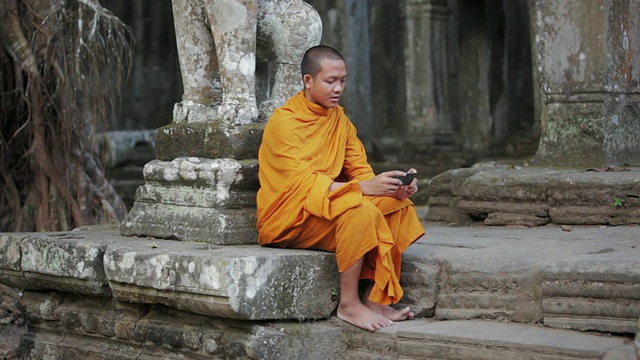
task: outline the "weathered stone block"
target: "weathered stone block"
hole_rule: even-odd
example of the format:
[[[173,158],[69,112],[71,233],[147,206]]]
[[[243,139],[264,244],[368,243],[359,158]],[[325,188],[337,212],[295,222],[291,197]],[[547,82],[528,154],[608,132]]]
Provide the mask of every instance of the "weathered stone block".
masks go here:
[[[27,234],[22,233],[18,234],[7,233],[0,235],[0,265],[3,270],[6,269],[20,271],[21,269],[20,262],[21,264],[21,259],[20,244]]]
[[[586,167],[629,164],[637,165],[640,158],[640,125],[638,114],[638,92],[640,73],[631,69],[640,54],[638,47],[640,40],[637,21],[633,20],[639,9],[638,2],[607,3],[587,2],[563,2],[545,0],[532,3],[532,29],[535,39],[532,50],[540,93],[542,131],[538,151],[534,159],[535,163],[547,166]],[[621,26],[611,27],[612,22]]]
[[[402,343],[398,347],[398,351],[402,358],[415,359],[512,359],[525,358],[550,360],[555,359],[602,359],[611,350],[624,346],[624,340],[620,338],[613,338],[554,329],[544,329],[537,326],[483,321],[448,321],[446,322],[437,322],[417,327],[413,327],[398,331],[397,336]]]
[[[430,209],[433,208],[447,208],[456,198],[450,195],[444,195],[440,196],[433,196],[429,197],[429,202],[428,204]]]
[[[552,103],[545,105],[542,109],[542,117],[545,121],[545,135],[540,139],[539,148],[534,160],[535,164],[549,166],[562,166],[575,168],[580,167],[607,165],[602,152],[602,130],[604,126],[605,107],[603,103]]]
[[[460,194],[459,190],[466,179],[474,175],[488,169],[484,167],[474,167],[472,168],[463,168],[448,170],[434,177],[430,181],[428,191],[428,196],[447,195],[459,196]]]
[[[135,236],[198,242],[229,245],[257,244],[256,213],[255,208],[239,209],[226,209],[204,208],[157,203],[136,202],[125,219],[121,224],[121,235],[126,236]]]
[[[554,314],[564,314],[595,318],[601,317],[610,319],[614,318],[618,318],[622,320],[626,319],[631,323],[635,323],[636,318],[640,315],[640,301],[632,301],[628,299],[593,299],[550,297],[546,297],[543,301],[543,311],[550,316]],[[633,328],[629,330],[625,332],[633,333]]]
[[[430,197],[428,201],[429,209],[425,217],[426,220],[433,221],[442,221],[460,225],[464,224],[470,221],[470,217],[466,214],[461,213],[458,205],[460,201],[460,197],[442,196],[435,197]]]
[[[255,212],[256,202],[256,191],[230,191],[228,195],[224,196],[220,196],[219,192],[214,189],[177,186],[171,187],[146,184],[138,188],[136,192],[136,199],[138,202],[149,203],[155,202],[165,204],[170,204],[180,206],[189,206],[199,208],[233,209],[252,208]]]
[[[549,178],[549,196],[550,208],[549,213],[553,223],[564,224],[608,224],[615,225],[636,224],[640,223],[640,178],[636,172],[624,171],[614,171],[601,173],[589,171],[590,172],[573,172],[562,174],[557,174]]]
[[[640,150],[637,146],[638,122],[638,102],[630,102],[620,103],[616,100],[617,94],[608,94],[596,100],[589,99],[585,102],[575,102],[571,99],[565,99],[561,102],[548,104],[543,107],[542,116],[545,121],[545,131],[540,140],[538,151],[534,159],[536,165],[567,167],[574,168],[600,167],[607,165],[638,165],[638,156]]]
[[[640,223],[640,208],[631,209],[619,208],[609,205],[599,205],[595,204],[591,206],[554,206],[549,209],[549,215],[553,223],[560,224],[593,225],[627,225]]]
[[[447,197],[451,196],[451,188],[450,179],[446,177],[448,174],[448,170],[443,173],[437,175],[429,180],[428,186],[426,189],[426,193],[429,198],[439,196],[447,196]]]
[[[623,225],[640,223],[640,178],[636,169],[630,169],[600,173],[594,171],[528,169],[496,169],[490,168],[467,177],[462,176],[458,180],[463,180],[458,187],[453,185],[455,171],[451,170],[434,178],[437,190],[428,200],[429,209],[426,220],[460,223],[471,220],[483,220],[486,225],[508,225],[541,226],[549,223],[587,225]],[[453,188],[460,196],[452,196]],[[451,193],[446,193],[445,189],[451,189]]]
[[[192,157],[190,158],[179,158],[169,161],[154,160],[145,165],[144,171],[145,185],[137,190],[135,203],[121,225],[121,234],[125,236],[141,236],[218,244],[255,244],[257,240],[255,198],[258,187],[257,172],[257,160],[238,161],[233,159],[208,159]]]
[[[13,287],[39,290],[57,290],[90,295],[109,296],[110,294],[102,264],[102,256],[109,242],[114,241],[113,237],[106,234],[99,239],[89,236],[85,232],[72,232],[23,234],[0,237],[0,247],[4,247],[6,251],[0,261],[0,280]]]
[[[37,291],[25,290],[21,299],[21,303],[25,308],[25,315],[30,324],[34,325],[42,323],[46,321],[59,321],[57,309],[63,302],[68,293],[52,291]]]
[[[488,224],[496,225],[523,225],[536,226],[548,223],[547,177],[557,171],[550,170],[516,169],[488,167],[477,167],[475,168],[450,170],[433,178],[430,183],[431,195],[428,202],[429,208],[426,219],[433,221],[445,221],[459,224],[463,224],[474,218],[485,219],[492,213],[500,213],[489,217]]]
[[[595,204],[602,205],[609,205],[613,206],[614,199],[619,198],[623,200],[626,207],[640,207],[640,174],[636,171],[609,171],[605,172],[587,171],[566,171],[568,172],[557,173],[549,177],[548,182],[549,198],[550,204],[555,206],[570,205],[576,206],[583,205],[591,206]]]
[[[623,281],[603,281],[586,279],[582,278],[576,279],[560,279],[556,278],[544,279],[542,283],[542,290],[544,295],[551,296],[559,296],[581,298],[604,299],[602,298],[640,300],[640,283],[627,282]]]
[[[213,358],[264,359],[294,359],[303,354],[310,359],[340,358],[347,344],[342,341],[342,322],[337,326],[331,322],[290,322],[284,321],[266,324],[217,318],[185,312],[159,305],[127,304],[110,299],[96,297],[76,296],[67,293],[26,291],[23,299],[29,324],[28,332],[22,339],[22,354],[24,358],[43,359],[47,358],[56,359],[209,359]],[[103,331],[105,322],[112,331]]]
[[[414,261],[404,261],[402,265],[401,285],[405,291],[404,295],[398,305],[399,308],[409,306],[416,315],[418,317],[433,316],[435,313],[436,301],[439,288],[438,286],[439,270],[438,266],[425,264]]]
[[[544,218],[548,218],[548,204],[537,202],[525,203],[502,201],[492,200],[494,201],[480,200],[461,200],[458,206],[461,212],[475,216],[485,216],[490,213],[502,213],[526,215]]]
[[[333,254],[313,251],[265,248],[257,246],[233,247],[211,247],[207,245],[170,241],[155,242],[148,240],[133,240],[110,246],[105,254],[105,272],[115,297],[123,301],[142,303],[157,303],[206,315],[243,319],[290,319],[323,318],[329,317],[336,304],[331,295],[333,290],[338,288],[338,273]]]
[[[496,169],[480,172],[472,176],[465,180],[460,189],[460,194],[464,200],[484,200],[503,201],[508,200],[514,202],[527,202],[542,203],[547,202],[546,185],[549,175],[553,174],[557,171],[550,170],[532,169]]]
[[[252,359],[297,359],[303,357],[310,360],[341,359],[342,355],[349,344],[344,341],[344,324],[337,326],[331,322],[301,323],[288,323],[280,323],[276,326],[254,326],[251,333],[250,340],[245,342],[248,357]]]
[[[442,268],[440,287],[437,300],[436,315],[439,319],[465,319],[480,318],[507,319],[518,322],[535,322],[540,320],[542,312],[540,306],[540,280],[539,273],[535,271],[506,273],[498,272],[486,273],[458,268],[453,268],[447,265]]]
[[[0,237],[0,282],[15,288],[27,288],[27,284],[21,271],[21,266],[22,254],[20,248],[20,244],[26,235],[27,234],[2,234]]]
[[[236,190],[255,190],[259,189],[258,174],[258,160],[237,160],[229,158],[218,158],[214,159],[194,157],[173,158],[171,161],[153,160],[146,164],[143,170],[143,175],[146,183],[158,186],[181,186],[199,189],[208,189],[216,191],[220,199],[224,199],[229,196],[229,192]]]
[[[640,316],[640,274],[637,264],[625,262],[607,263],[605,257],[600,260],[593,260],[591,264],[586,258],[581,266],[574,266],[564,263],[556,263],[548,266],[543,276],[542,295],[542,304],[544,315],[544,324],[555,327],[573,329],[586,331],[591,330],[621,333],[635,333],[635,320]],[[614,251],[611,247],[609,250],[595,252],[585,255],[593,257],[602,257]]]
[[[190,123],[172,123],[156,130],[156,155],[158,159],[169,161],[181,157],[199,157],[212,159],[223,158],[246,159],[256,159],[263,132],[263,124],[246,125],[235,128],[226,129],[211,119],[211,121]]]
[[[499,293],[474,292],[476,293],[454,293],[442,294],[438,296],[436,315],[438,319],[446,320],[461,319],[486,318],[497,319],[509,319],[516,307],[517,296]]]
[[[511,225],[532,227],[545,225],[551,222],[550,221],[549,217],[517,213],[501,212],[490,212],[484,221],[484,225]],[[516,211],[524,211],[521,209],[516,209]]]
[[[547,327],[570,330],[595,331],[609,333],[616,333],[621,334],[628,333],[635,329],[635,321],[620,318],[614,319],[590,315],[588,316],[579,316],[564,314],[553,314],[544,315],[543,324]]]

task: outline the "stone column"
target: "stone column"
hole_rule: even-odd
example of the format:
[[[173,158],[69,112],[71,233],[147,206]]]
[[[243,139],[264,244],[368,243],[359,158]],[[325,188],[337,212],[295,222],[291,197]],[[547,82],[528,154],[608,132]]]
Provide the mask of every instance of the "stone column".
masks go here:
[[[373,152],[372,142],[376,131],[376,125],[373,121],[371,100],[372,96],[371,77],[371,53],[369,33],[369,2],[358,0],[345,0],[347,31],[347,41],[346,48],[342,51],[348,62],[347,65],[348,75],[347,90],[350,94],[349,101],[345,103],[345,110],[358,130],[358,135],[369,153]]]
[[[302,87],[299,64],[306,49],[319,43],[322,30],[321,20],[315,9],[302,0],[210,1],[172,0],[184,91],[183,100],[175,105],[172,123],[156,130],[156,159],[146,164],[143,172],[145,184],[137,189],[133,207],[122,223],[120,229],[123,236],[139,236],[219,244],[257,244],[255,196],[259,186],[257,174],[257,156],[265,120],[271,112],[258,119],[255,74],[256,53],[275,53],[273,60],[276,69],[274,89],[279,89],[281,93],[271,92],[267,108],[273,110]],[[265,34],[257,44],[258,32]]]
[[[541,0],[532,2],[532,50],[538,86],[540,90],[541,139],[534,161],[537,165],[572,167],[594,167],[608,165],[640,165],[640,50],[640,2],[634,1],[592,0],[570,1]]]
[[[442,145],[453,145],[448,92],[447,29],[449,10],[445,0],[406,0],[406,31],[405,54],[407,105],[407,127],[404,142],[403,157],[428,153]]]

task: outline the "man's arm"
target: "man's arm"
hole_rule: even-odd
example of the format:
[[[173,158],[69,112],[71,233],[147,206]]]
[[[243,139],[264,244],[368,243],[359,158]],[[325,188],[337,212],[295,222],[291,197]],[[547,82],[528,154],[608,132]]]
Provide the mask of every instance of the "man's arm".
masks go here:
[[[397,179],[396,176],[405,176],[404,172],[396,170],[384,172],[368,180],[363,180],[359,182],[363,195],[374,196],[392,196],[401,199],[407,198],[417,192],[417,181],[415,178],[410,185],[403,186],[401,180]],[[335,191],[347,183],[345,182],[332,182],[329,187],[329,191]]]
[[[373,170],[367,160],[366,150],[358,137],[356,128],[349,122],[348,129],[347,142],[345,152],[344,170],[350,180],[355,179],[360,179],[360,185],[363,195],[374,196],[392,196],[401,199],[406,198],[417,192],[417,179],[410,184],[404,187],[401,180],[393,178],[397,176],[405,176],[404,172],[395,170],[381,173],[374,176]],[[332,182],[328,191],[335,191],[347,182]],[[411,169],[410,172],[415,172],[415,169]]]

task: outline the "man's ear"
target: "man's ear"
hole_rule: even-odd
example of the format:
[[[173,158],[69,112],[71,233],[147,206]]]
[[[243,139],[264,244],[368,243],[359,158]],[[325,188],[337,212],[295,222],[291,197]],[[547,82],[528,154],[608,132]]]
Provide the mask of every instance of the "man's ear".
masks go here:
[[[305,74],[303,77],[303,82],[306,89],[308,89],[310,86],[313,79],[313,77],[309,74]]]

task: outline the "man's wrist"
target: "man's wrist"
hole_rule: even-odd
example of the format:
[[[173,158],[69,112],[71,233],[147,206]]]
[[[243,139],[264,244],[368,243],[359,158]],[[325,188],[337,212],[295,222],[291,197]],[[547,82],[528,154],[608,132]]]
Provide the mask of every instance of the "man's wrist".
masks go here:
[[[343,186],[346,183],[342,182],[335,182],[335,181],[331,183],[329,187],[329,191],[331,192],[336,190]]]
[[[366,190],[367,185],[367,181],[365,180],[359,182],[360,188],[363,195],[367,195],[367,188]]]

